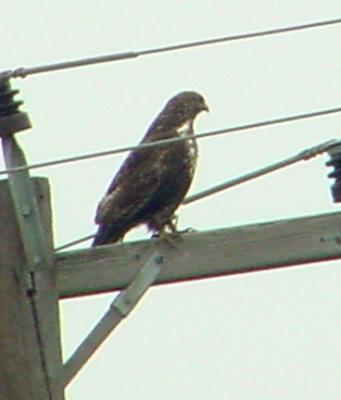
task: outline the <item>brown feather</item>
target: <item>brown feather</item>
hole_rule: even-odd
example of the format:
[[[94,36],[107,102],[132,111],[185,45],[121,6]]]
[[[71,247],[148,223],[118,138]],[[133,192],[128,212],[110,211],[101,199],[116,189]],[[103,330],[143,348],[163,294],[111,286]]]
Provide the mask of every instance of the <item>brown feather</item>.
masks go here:
[[[197,158],[197,145],[193,138],[192,140],[173,143],[167,145],[135,150],[131,152],[121,167],[98,206],[95,221],[100,226],[93,242],[93,246],[111,243],[121,240],[128,231],[137,225],[146,224],[152,232],[160,233],[171,220],[175,211],[183,199],[189,188],[193,177]],[[146,143],[158,140],[176,137],[180,135],[193,135],[193,120],[199,112],[208,109],[202,97],[194,92],[183,92],[170,100],[148,130],[141,143]]]

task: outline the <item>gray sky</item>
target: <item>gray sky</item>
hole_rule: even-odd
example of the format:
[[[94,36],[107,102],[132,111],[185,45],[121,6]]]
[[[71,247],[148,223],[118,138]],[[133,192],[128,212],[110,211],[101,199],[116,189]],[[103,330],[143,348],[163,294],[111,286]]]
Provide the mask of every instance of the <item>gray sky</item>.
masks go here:
[[[130,317],[115,332],[68,389],[68,400],[104,399],[207,399],[211,398],[251,400],[276,399],[339,399],[341,395],[340,344],[341,327],[339,283],[341,279],[339,261],[314,266],[202,281],[151,289]],[[35,128],[18,136],[30,163],[125,146],[137,143],[154,117],[173,94],[186,89],[198,90],[207,100],[212,113],[200,116],[196,125],[199,132],[341,105],[340,43],[341,26],[320,29],[146,57],[140,59],[36,76],[16,82]],[[260,1],[142,1],[51,1],[33,0],[29,2],[5,2],[0,17],[2,69],[33,65],[94,55],[146,48],[341,17],[340,0]],[[331,200],[324,156],[181,208],[179,212],[181,226],[204,230],[338,210]],[[340,136],[341,114],[318,119],[201,140],[199,165],[191,193],[288,156],[320,142]],[[59,245],[92,232],[94,212],[98,202],[125,155],[34,171],[36,175],[49,177],[52,190],[55,243]],[[64,301],[61,306],[64,352],[68,356],[103,312],[114,296],[110,294],[80,300]],[[127,240],[149,237],[141,228],[129,235]]]

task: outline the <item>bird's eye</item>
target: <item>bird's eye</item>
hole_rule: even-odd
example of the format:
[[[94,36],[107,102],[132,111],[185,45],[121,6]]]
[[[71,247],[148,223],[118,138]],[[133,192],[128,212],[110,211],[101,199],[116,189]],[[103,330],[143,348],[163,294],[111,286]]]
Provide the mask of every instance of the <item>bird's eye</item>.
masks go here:
[[[177,110],[177,112],[176,112],[179,117],[183,116],[185,113],[185,108],[183,107],[180,108],[180,106]]]

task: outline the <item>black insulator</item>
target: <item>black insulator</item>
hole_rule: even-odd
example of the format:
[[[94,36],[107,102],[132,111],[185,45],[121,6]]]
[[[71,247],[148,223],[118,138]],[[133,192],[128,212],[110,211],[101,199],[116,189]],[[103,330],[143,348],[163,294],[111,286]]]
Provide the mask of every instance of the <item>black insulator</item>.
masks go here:
[[[333,199],[335,203],[341,202],[341,144],[337,144],[333,146],[328,150],[329,157],[331,158],[327,161],[326,165],[333,168],[332,172],[328,173],[328,178],[331,178],[335,180],[331,187],[331,191]]]
[[[15,102],[14,97],[20,91],[11,89],[9,80],[4,81],[0,82],[0,117],[12,115],[19,112],[19,106],[24,102],[20,101],[16,101]]]
[[[29,119],[26,113],[20,111],[19,108],[23,102],[14,99],[15,95],[20,92],[11,88],[10,81],[9,79],[0,79],[0,136],[8,136],[18,131],[30,128],[31,126]]]

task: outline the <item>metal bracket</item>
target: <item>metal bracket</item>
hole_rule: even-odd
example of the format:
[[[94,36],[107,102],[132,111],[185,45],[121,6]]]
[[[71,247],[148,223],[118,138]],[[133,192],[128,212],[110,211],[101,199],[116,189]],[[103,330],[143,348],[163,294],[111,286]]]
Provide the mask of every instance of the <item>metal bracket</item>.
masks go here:
[[[9,173],[9,181],[11,194],[14,202],[15,211],[21,233],[27,265],[28,272],[33,272],[41,262],[48,260],[49,254],[45,246],[44,235],[37,203],[32,186],[28,170],[24,170],[16,173]],[[31,127],[27,114],[20,111],[19,108],[22,102],[14,99],[19,90],[12,90],[10,83],[5,74],[0,74],[0,133],[2,144],[5,163],[7,169],[14,169],[12,168],[27,166],[25,155],[15,139],[14,134],[23,129],[27,129]],[[28,290],[32,292],[33,288],[28,285]]]
[[[27,264],[28,272],[32,272],[36,270],[38,266],[48,260],[49,255],[44,244],[44,235],[37,204],[30,179],[28,170],[9,174],[9,181],[11,193],[14,200],[15,209],[22,237]],[[3,137],[2,142],[4,157],[7,169],[27,165],[24,154],[14,137]],[[27,289],[32,290],[32,288]]]
[[[162,256],[156,251],[141,269],[135,278],[128,287],[119,294],[111,304],[109,309],[99,322],[63,366],[59,378],[60,384],[64,387],[70,382],[81,369],[118,324],[131,312],[143,295],[156,279],[160,271],[163,260]]]
[[[49,254],[45,245],[43,230],[38,207],[31,182],[29,172],[27,170],[9,174],[9,184],[22,241],[25,257],[25,264],[20,272],[24,279],[27,293],[30,299],[32,310],[36,324],[36,330],[41,353],[42,353],[42,369],[44,372],[46,382],[46,386],[49,392],[49,398],[55,398],[49,382],[51,377],[50,368],[55,368],[48,363],[48,358],[44,344],[44,339],[41,334],[41,322],[34,294],[36,289],[35,272],[39,266],[45,266],[49,261]],[[2,144],[5,161],[7,168],[11,168],[26,165],[25,156],[14,137],[2,137]]]

